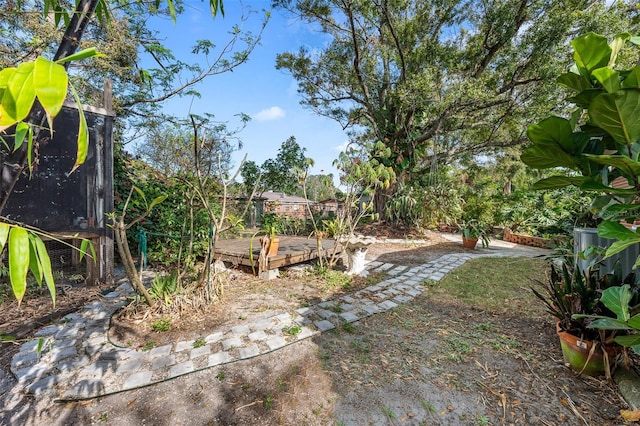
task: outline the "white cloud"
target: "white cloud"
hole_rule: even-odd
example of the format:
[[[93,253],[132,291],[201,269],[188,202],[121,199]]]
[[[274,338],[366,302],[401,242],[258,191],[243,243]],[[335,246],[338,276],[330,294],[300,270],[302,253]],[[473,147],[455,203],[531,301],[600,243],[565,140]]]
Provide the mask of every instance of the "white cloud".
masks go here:
[[[281,108],[277,106],[272,106],[271,108],[264,109],[257,113],[253,115],[253,118],[259,121],[267,121],[280,119],[285,116],[285,111]]]
[[[343,152],[346,151],[346,150],[349,145],[349,140],[345,140],[342,144],[339,145],[334,147],[334,151],[335,150],[339,152]]]

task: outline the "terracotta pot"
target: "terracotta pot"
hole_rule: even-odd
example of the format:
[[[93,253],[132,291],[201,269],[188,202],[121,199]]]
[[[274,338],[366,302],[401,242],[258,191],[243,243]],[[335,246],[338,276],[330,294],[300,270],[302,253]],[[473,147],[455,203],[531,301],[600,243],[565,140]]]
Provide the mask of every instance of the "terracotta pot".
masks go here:
[[[605,361],[604,352],[606,351],[609,363],[611,363],[617,354],[620,352],[621,348],[615,345],[606,345],[603,350],[600,343],[581,339],[561,329],[558,320],[556,323],[556,330],[560,341],[564,359],[570,366],[574,370],[590,376],[597,376],[605,373]]]
[[[462,239],[463,247],[471,249],[473,249],[475,248],[478,241],[478,238],[467,238],[463,236]]]

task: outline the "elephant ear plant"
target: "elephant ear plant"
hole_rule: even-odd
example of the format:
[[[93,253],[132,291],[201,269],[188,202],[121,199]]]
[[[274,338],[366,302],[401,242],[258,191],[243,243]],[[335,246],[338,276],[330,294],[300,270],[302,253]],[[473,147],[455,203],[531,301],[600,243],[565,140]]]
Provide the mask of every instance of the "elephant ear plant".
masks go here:
[[[638,48],[640,37],[633,37],[626,33],[617,35],[610,44],[604,36],[588,33],[570,42],[574,50],[575,63],[568,72],[558,77],[558,83],[572,91],[567,100],[575,106],[569,118],[553,116],[528,127],[527,136],[534,143],[523,152],[521,160],[534,169],[564,169],[564,173],[543,179],[537,182],[534,187],[538,189],[551,189],[575,184],[584,191],[596,194],[591,207],[603,220],[598,227],[598,233],[601,237],[617,240],[606,250],[605,259],[632,245],[640,243],[640,235],[631,224],[640,214],[640,89],[640,66],[638,60]],[[631,69],[619,69],[616,64],[623,55],[625,63],[636,64]],[[637,259],[634,269],[640,264]]]

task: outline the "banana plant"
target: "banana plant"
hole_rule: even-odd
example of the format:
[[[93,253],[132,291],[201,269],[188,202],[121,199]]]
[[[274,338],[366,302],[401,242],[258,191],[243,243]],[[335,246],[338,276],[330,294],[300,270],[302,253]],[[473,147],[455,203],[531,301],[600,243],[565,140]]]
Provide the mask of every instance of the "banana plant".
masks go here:
[[[605,259],[640,241],[640,233],[630,226],[625,226],[620,222],[631,222],[640,215],[640,86],[640,65],[627,69],[617,69],[616,64],[619,55],[623,48],[637,48],[640,44],[640,36],[633,37],[627,33],[619,34],[610,42],[603,36],[593,33],[588,33],[571,41],[575,63],[568,72],[561,75],[557,81],[572,93],[566,100],[576,106],[568,118],[552,116],[530,126],[526,134],[533,144],[522,153],[521,161],[535,169],[563,169],[563,173],[540,180],[533,187],[537,189],[550,189],[573,185],[595,195],[591,208],[604,219],[597,229],[600,237],[618,240],[606,250]],[[633,267],[640,265],[640,258]]]

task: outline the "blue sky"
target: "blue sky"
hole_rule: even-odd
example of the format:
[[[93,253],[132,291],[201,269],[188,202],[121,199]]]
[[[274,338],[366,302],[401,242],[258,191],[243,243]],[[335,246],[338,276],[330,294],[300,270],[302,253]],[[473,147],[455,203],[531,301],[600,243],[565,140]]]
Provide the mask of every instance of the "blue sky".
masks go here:
[[[319,49],[329,41],[327,36],[286,16],[282,12],[272,11],[270,20],[263,34],[261,43],[250,56],[249,61],[232,72],[210,77],[195,87],[202,97],[185,97],[172,100],[165,104],[166,111],[185,118],[190,111],[195,114],[212,113],[218,121],[228,122],[231,128],[237,125],[236,114],[245,113],[253,118],[239,135],[245,147],[233,156],[237,165],[246,152],[248,159],[260,164],[266,159],[275,157],[281,144],[291,136],[295,136],[298,143],[306,149],[306,156],[315,159],[315,164],[311,174],[333,173],[336,178],[338,174],[331,164],[349,138],[337,122],[314,114],[299,104],[300,98],[296,91],[296,82],[289,74],[275,69],[276,54],[287,51],[297,51],[302,44],[310,49]],[[227,33],[232,26],[241,24],[243,28],[257,33],[262,19],[262,8],[269,8],[269,1],[255,0],[244,1],[243,5],[259,12],[250,15],[249,19],[242,24],[241,19],[240,3],[235,0],[224,1],[225,15],[211,18],[208,1],[188,0],[185,14],[179,16],[175,25],[169,20],[150,20],[151,28],[159,30],[161,35],[166,37],[165,46],[171,48],[178,59],[188,62],[190,57],[190,49],[197,39],[209,39],[220,47],[230,39]]]

